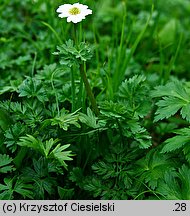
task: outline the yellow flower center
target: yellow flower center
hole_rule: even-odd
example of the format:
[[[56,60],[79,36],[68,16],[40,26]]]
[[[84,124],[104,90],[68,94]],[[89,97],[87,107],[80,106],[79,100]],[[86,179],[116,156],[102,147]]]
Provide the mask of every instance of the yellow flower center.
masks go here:
[[[74,7],[70,9],[69,12],[71,15],[75,15],[80,14],[81,11],[78,9],[80,8]]]

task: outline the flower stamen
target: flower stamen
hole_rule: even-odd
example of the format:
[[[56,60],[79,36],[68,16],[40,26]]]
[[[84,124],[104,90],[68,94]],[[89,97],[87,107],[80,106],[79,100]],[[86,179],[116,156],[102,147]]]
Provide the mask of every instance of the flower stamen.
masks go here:
[[[75,7],[74,7],[69,10],[69,14],[74,15],[80,14],[80,12],[81,12],[79,8]]]

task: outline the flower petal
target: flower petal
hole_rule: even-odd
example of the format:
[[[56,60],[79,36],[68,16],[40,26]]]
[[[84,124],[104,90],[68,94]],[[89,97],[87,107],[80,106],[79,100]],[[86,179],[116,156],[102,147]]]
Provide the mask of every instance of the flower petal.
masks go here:
[[[79,8],[80,10],[84,10],[88,8],[88,7],[89,6],[78,3],[75,3],[74,5],[73,3],[73,6]]]
[[[67,22],[71,22],[76,23],[83,21],[81,20],[85,18],[84,16],[80,16],[72,15],[73,16],[69,16],[67,19]]]
[[[68,10],[73,7],[71,4],[65,4],[60,6],[59,6],[57,10],[56,11],[56,12],[61,13],[66,11],[70,11]]]
[[[58,16],[58,17],[63,18],[70,16],[69,15],[69,14],[65,12],[66,13],[60,13]]]
[[[92,10],[88,9],[88,7],[89,6],[85,5],[79,3],[76,3],[72,4],[66,4],[59,6],[59,7],[56,11],[61,14],[57,15],[61,18],[67,17],[67,22],[71,22],[76,23],[80,22],[84,19],[86,18],[84,17],[90,14],[92,14]],[[70,10],[76,7],[79,11],[79,14],[72,14]]]
[[[81,11],[81,14],[85,16],[91,14],[92,14],[92,10],[88,9],[87,9],[83,11]]]

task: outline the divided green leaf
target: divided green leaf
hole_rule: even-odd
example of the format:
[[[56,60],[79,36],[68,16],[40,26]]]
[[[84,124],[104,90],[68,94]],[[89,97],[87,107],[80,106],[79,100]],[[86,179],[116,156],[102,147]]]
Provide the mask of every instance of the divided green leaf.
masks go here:
[[[190,111],[189,113],[190,105],[190,96],[188,92],[189,91],[185,85],[181,82],[177,80],[170,82],[164,86],[159,86],[155,88],[156,89],[152,91],[152,97],[161,97],[161,98],[156,104],[158,107],[157,112],[156,110],[155,122],[161,120],[165,118],[169,118],[170,116],[175,115],[180,109],[180,113],[183,119],[185,119],[190,122]]]
[[[10,164],[13,160],[9,155],[5,155],[4,153],[4,155],[0,154],[0,173],[4,173],[11,172],[15,170],[14,166]]]

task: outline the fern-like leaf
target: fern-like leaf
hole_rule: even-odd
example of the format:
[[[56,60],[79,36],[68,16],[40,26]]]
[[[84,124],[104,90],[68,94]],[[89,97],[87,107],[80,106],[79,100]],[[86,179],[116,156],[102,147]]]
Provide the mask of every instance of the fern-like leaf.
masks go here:
[[[52,151],[49,155],[49,158],[53,157],[54,158],[58,160],[62,166],[64,166],[65,169],[67,169],[67,164],[64,162],[67,161],[74,160],[70,157],[75,155],[71,154],[71,151],[63,151],[66,149],[71,145],[69,144],[61,146],[59,143]]]
[[[118,93],[119,99],[125,103],[127,107],[131,109],[135,115],[142,117],[146,115],[150,110],[151,105],[150,102],[149,98],[147,97],[148,93],[148,87],[146,84],[146,77],[143,75],[136,75],[131,78],[124,81],[119,88],[119,92]]]
[[[43,102],[48,100],[46,92],[42,85],[42,82],[39,80],[33,79],[35,78],[27,77],[27,79],[23,81],[23,82],[20,86],[18,90],[19,96],[22,97],[29,97],[27,98],[36,97],[39,101]]]
[[[94,171],[96,173],[101,176],[102,176],[102,179],[108,179],[112,177],[116,177],[118,175],[116,171],[116,165],[112,163],[106,163],[103,161],[101,161],[97,163],[92,166],[92,168]]]
[[[179,170],[178,172],[169,171],[165,173],[165,177],[164,178],[159,184],[157,191],[165,196],[164,199],[173,200],[189,200],[190,198],[190,168],[185,165],[183,165]]]
[[[13,160],[9,155],[3,154],[5,155],[0,154],[0,173],[5,173],[14,171],[15,169],[12,164],[11,166],[10,164]]]
[[[62,199],[67,200],[71,200],[74,194],[74,189],[73,188],[71,189],[63,188],[59,186],[58,187],[58,193],[60,197],[61,200],[64,200]]]
[[[174,81],[169,83],[164,86],[160,86],[156,87],[154,91],[152,91],[152,97],[161,97],[161,98],[156,104],[158,107],[154,121],[156,122],[165,118],[169,118],[170,116],[175,115],[180,109],[180,113],[183,119],[185,119],[190,122],[190,111],[189,113],[190,105],[190,95],[188,94],[188,90],[186,86],[181,82],[177,80]]]
[[[43,153],[44,146],[43,145],[42,141],[37,139],[31,135],[28,135],[21,137],[18,143],[18,145],[23,146],[30,148],[31,148],[40,152]]]
[[[164,143],[165,144],[163,148],[162,149],[161,153],[164,153],[173,151],[177,149],[179,149],[186,145],[190,143],[190,128],[182,128],[184,129],[180,129],[176,131],[175,130],[175,134],[177,134],[177,135],[171,138],[167,139]]]
[[[51,123],[51,125],[59,125],[59,127],[66,131],[67,131],[70,125],[74,125],[79,128],[80,128],[80,124],[78,123],[79,119],[79,115],[75,113],[79,112],[78,111],[77,109],[75,112],[71,113],[67,113],[66,110],[62,110],[59,116],[54,117],[54,118],[49,120]]]
[[[98,127],[97,120],[97,118],[89,107],[87,109],[87,115],[83,113],[81,113],[79,114],[79,118],[81,122],[86,124],[88,126],[95,129]]]
[[[68,160],[72,160],[71,156],[75,156],[72,154],[71,155],[71,151],[63,151],[66,149],[70,146],[70,144],[62,145],[61,147],[61,144],[57,144],[54,148],[54,145],[60,140],[56,139],[56,140],[51,139],[45,142],[45,143],[38,139],[30,135],[26,135],[28,136],[22,137],[20,138],[20,142],[18,143],[21,147],[22,146],[28,147],[40,152],[43,155],[47,158],[53,158],[57,160],[60,164],[66,168],[67,168],[67,164],[63,161]]]
[[[145,182],[146,183],[153,189],[154,189],[157,187],[159,180],[163,178],[165,173],[170,169],[171,170],[173,166],[171,165],[173,165],[172,161],[170,161],[168,156],[160,154],[160,152],[159,151],[151,150],[146,156],[136,162],[137,167],[136,170],[136,174],[137,172],[140,180]]]
[[[27,183],[28,184],[24,183],[21,179],[16,179],[16,177],[15,177],[11,179],[9,178],[4,178],[4,181],[5,185],[1,184],[0,185],[0,199],[2,200],[9,199],[9,200],[14,198],[15,193],[19,194],[24,198],[28,198],[33,199],[32,193],[31,188],[32,190],[32,185]]]
[[[87,181],[88,182],[84,185],[84,189],[92,193],[94,197],[98,197],[98,196],[102,195],[103,192],[106,188],[100,179],[93,177],[91,180]]]

